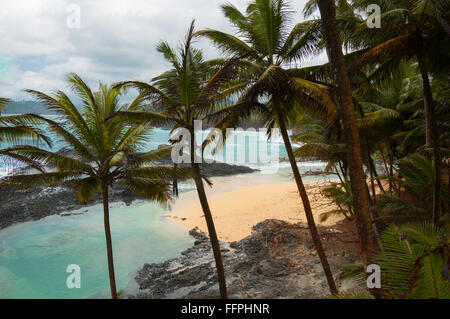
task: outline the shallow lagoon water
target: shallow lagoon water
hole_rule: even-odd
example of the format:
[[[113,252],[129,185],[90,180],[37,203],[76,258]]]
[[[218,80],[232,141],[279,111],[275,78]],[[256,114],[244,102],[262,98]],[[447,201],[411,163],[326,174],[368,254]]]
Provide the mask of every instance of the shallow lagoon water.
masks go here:
[[[13,225],[0,231],[0,298],[107,298],[109,293],[109,283],[107,265],[106,247],[103,224],[103,213],[101,205],[91,206],[88,211],[78,215],[64,216],[55,215],[38,220]],[[136,291],[137,287],[134,278],[136,271],[145,263],[160,262],[178,256],[180,252],[192,246],[193,239],[184,228],[163,217],[165,209],[156,203],[141,202],[132,206],[113,204],[111,210],[111,226],[117,287],[128,292]],[[66,284],[67,275],[66,269],[69,264],[78,264],[81,269],[81,288],[69,289]],[[75,213],[82,213],[85,209]]]

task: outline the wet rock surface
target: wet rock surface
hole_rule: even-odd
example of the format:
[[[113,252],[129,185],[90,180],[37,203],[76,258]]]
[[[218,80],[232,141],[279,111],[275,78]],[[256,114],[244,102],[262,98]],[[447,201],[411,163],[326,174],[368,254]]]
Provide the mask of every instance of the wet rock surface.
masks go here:
[[[254,227],[252,234],[239,242],[220,242],[230,298],[323,298],[329,294],[328,287],[320,261],[314,248],[308,228],[303,224],[290,224],[286,222],[272,219],[261,222]],[[190,233],[196,240],[194,246],[183,252],[180,257],[156,264],[146,264],[138,272],[135,278],[140,288],[139,293],[127,297],[132,298],[218,298],[219,296],[215,264],[208,236],[193,228]],[[357,262],[357,245],[352,241],[341,241],[338,237],[349,237],[349,233],[335,232],[325,228],[319,228],[333,273],[339,285],[343,283],[339,278],[339,265]]]
[[[47,186],[31,188],[24,190],[16,190],[10,187],[0,187],[0,229],[18,222],[23,222],[31,220],[37,220],[51,215],[63,213],[92,205],[101,203],[101,198],[99,195],[91,202],[84,204],[77,201],[73,188],[67,183],[54,187],[47,187]],[[201,168],[203,173],[206,177],[223,176],[248,173],[254,172],[255,170],[245,166],[230,165],[223,163],[202,163]],[[119,185],[113,185],[110,189],[110,202],[124,202],[130,205],[134,200],[143,198],[134,194],[127,189]],[[22,173],[18,169],[17,174]],[[163,165],[168,165],[168,163],[163,163]]]

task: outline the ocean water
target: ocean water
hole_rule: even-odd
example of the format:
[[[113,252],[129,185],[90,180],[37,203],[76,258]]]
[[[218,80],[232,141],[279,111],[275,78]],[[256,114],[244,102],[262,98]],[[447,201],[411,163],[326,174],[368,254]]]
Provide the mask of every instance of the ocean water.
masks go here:
[[[53,215],[40,220],[16,224],[0,230],[0,298],[109,298],[109,286],[102,206],[97,205],[88,208],[88,212],[67,216]],[[134,279],[136,272],[144,263],[159,262],[175,257],[193,244],[193,240],[185,229],[164,217],[167,209],[157,204],[149,202],[143,202],[129,206],[121,204],[111,204],[111,222],[117,286],[127,292],[134,292],[137,288]],[[266,152],[278,157],[288,157],[282,140],[275,138],[269,143],[263,133],[253,132],[244,137],[237,133],[230,135],[223,150],[214,154],[208,153],[207,158],[234,164],[239,164],[261,169],[265,173],[289,178],[289,162],[273,163],[248,162],[255,152]],[[65,271],[69,264],[78,264],[81,269],[81,288],[68,289],[66,279],[70,274]],[[161,144],[167,144],[170,134],[168,130],[154,129],[146,149],[155,149]],[[318,162],[299,163],[301,171],[318,170],[324,168],[324,163]],[[11,170],[11,166],[0,165],[0,174],[6,174]],[[317,177],[309,177],[304,181],[315,181]],[[186,184],[181,187],[191,187]],[[55,149],[61,147],[56,144]]]
[[[234,132],[229,135],[224,146],[217,148],[217,144],[213,143],[205,150],[204,155],[205,159],[239,165],[246,165],[255,168],[259,168],[270,167],[278,164],[278,158],[287,158],[287,153],[281,138],[276,134],[269,141],[263,131],[249,131],[247,132]],[[153,150],[162,144],[169,144],[169,138],[172,136],[169,130],[159,128],[155,128],[151,130],[150,138],[141,151]],[[14,168],[14,164],[9,163],[0,162],[0,177],[6,175]],[[202,131],[201,134],[196,135],[197,144],[200,146],[204,138],[208,135],[209,131]],[[64,145],[57,140],[53,139],[53,150],[60,150]],[[50,149],[45,145],[37,145],[45,149]],[[9,145],[2,144],[2,148],[8,147]]]
[[[103,212],[100,204],[79,215],[64,216],[54,215],[39,220],[12,225],[0,231],[0,298],[109,298],[109,281],[107,265],[106,247],[103,224]],[[185,229],[163,217],[165,209],[157,204],[140,202],[129,207],[122,205],[112,205],[111,214],[111,226],[117,288],[133,293],[137,288],[134,278],[136,271],[146,263],[159,262],[178,256],[180,252],[192,246],[193,240]],[[80,266],[81,274],[81,288],[67,288],[66,280],[69,275],[66,271],[69,264],[76,264]]]

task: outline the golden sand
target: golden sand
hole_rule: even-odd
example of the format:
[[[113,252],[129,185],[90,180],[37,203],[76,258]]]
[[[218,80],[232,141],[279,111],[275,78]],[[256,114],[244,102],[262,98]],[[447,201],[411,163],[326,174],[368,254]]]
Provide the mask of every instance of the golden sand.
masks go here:
[[[240,183],[245,184],[235,178],[214,178],[215,186],[211,189],[207,189],[208,199],[219,238],[223,240],[234,241],[239,240],[249,235],[253,226],[266,219],[278,219],[293,223],[300,222],[306,222],[306,218],[301,200],[298,193],[295,183],[290,182],[282,183],[265,183],[254,185],[235,186]],[[172,219],[190,230],[196,226],[207,234],[207,229],[202,210],[198,200],[196,190],[181,194],[173,207],[173,212],[169,215]],[[324,223],[319,222],[320,213],[326,212],[335,208],[329,201],[320,194],[320,188],[328,183],[305,183],[316,223],[325,226],[331,226],[344,218],[332,216]],[[247,180],[247,185],[251,179]]]

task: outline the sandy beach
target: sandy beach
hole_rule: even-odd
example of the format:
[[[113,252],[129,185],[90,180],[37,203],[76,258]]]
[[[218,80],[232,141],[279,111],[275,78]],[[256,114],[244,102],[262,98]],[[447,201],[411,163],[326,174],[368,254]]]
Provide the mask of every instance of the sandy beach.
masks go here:
[[[221,240],[234,241],[240,240],[250,234],[252,227],[258,223],[267,219],[280,219],[291,223],[306,222],[306,216],[295,183],[288,180],[284,182],[279,180],[268,181],[256,175],[250,177],[218,178],[213,179],[215,186],[207,189],[209,202],[214,219],[218,235]],[[170,218],[188,229],[196,227],[207,233],[207,229],[200,204],[199,205],[196,190],[182,194],[173,207]],[[326,226],[330,226],[343,219],[339,217],[331,217],[324,223],[319,223],[319,217],[321,213],[334,209],[327,199],[320,194],[320,188],[328,184],[324,182],[306,182],[305,186],[308,193],[316,223]]]

